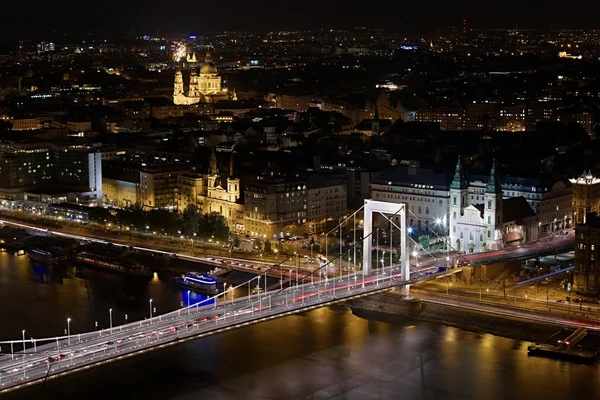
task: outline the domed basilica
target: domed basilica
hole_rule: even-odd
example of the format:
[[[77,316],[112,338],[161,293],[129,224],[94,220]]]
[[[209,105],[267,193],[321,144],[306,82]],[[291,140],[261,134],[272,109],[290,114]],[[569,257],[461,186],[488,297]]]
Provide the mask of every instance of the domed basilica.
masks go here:
[[[230,100],[232,98],[227,89],[223,88],[221,78],[218,73],[218,69],[212,61],[210,53],[207,53],[205,60],[200,69],[199,74],[193,68],[190,74],[188,88],[187,92],[184,89],[183,72],[179,69],[175,74],[173,101],[175,105],[189,105],[203,102],[212,103],[222,100]]]

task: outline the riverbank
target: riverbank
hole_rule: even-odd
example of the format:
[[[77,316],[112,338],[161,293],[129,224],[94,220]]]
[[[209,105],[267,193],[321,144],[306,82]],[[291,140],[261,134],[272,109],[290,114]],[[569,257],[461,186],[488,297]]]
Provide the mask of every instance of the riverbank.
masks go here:
[[[414,299],[405,301],[397,291],[387,293],[353,301],[349,305],[355,315],[368,318],[377,313],[402,318],[410,318],[421,321],[455,327],[467,331],[483,334],[489,334],[524,341],[539,343],[546,343],[550,339],[566,337],[573,329],[561,324],[540,321],[489,312],[484,310],[461,308]],[[600,348],[600,335],[590,332],[587,338],[582,342],[582,346],[589,348]]]

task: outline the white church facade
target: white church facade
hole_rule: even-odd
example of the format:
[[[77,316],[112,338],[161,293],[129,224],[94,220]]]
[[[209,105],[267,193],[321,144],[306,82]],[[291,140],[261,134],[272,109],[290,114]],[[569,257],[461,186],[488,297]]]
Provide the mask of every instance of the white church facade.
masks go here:
[[[495,166],[493,165],[487,185],[484,192],[482,204],[475,204],[469,200],[469,185],[464,177],[461,164],[459,159],[456,169],[454,178],[450,185],[450,216],[449,227],[450,245],[454,250],[470,253],[501,249],[503,245],[502,225],[504,221],[503,216],[503,200],[502,190]]]

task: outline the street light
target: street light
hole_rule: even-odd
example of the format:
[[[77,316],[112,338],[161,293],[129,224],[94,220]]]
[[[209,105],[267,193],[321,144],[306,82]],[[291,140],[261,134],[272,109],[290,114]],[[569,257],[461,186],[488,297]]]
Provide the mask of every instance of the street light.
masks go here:
[[[26,352],[25,341],[25,330],[22,330],[23,347],[23,351],[24,353]]]
[[[110,326],[109,324],[111,331],[113,326],[112,321],[112,308],[110,308],[109,310],[109,314]]]
[[[150,321],[150,325],[152,321],[152,305],[153,299],[150,299],[149,302],[149,307]]]
[[[538,232],[537,239],[536,252],[536,256],[538,252],[539,254],[539,250],[540,234],[541,222],[538,222]]]
[[[70,326],[71,318],[67,318],[67,329],[68,341],[69,347],[71,343],[70,342]]]

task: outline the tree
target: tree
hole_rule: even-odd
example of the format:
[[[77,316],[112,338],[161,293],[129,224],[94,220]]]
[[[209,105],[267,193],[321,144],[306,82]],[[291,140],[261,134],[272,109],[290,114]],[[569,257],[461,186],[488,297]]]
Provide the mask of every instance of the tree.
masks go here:
[[[102,224],[109,222],[115,222],[115,217],[111,213],[109,209],[102,207],[92,207],[88,213],[90,221],[97,223]]]
[[[264,252],[269,253],[271,253],[272,250],[270,241],[269,240],[265,240],[264,245]]]
[[[219,213],[214,212],[207,214],[203,214],[200,219],[199,230],[198,235],[205,238],[210,238],[214,237],[215,240],[222,241],[227,241],[229,237],[229,228],[226,220],[224,216]]]
[[[117,215],[118,223],[123,226],[132,227],[139,231],[143,231],[147,223],[147,213],[137,206],[133,208],[123,209],[117,211]]]
[[[181,220],[178,214],[166,210],[158,209],[154,209],[147,213],[148,220],[148,224],[151,230],[156,231],[161,231],[168,234],[174,234],[181,230]]]
[[[258,251],[262,251],[263,244],[261,240],[260,239],[256,239],[254,245],[255,247]]]
[[[193,235],[194,233],[198,233],[201,222],[202,216],[201,212],[197,206],[193,204],[189,204],[185,209],[182,214],[182,231],[187,235]]]
[[[234,236],[233,241],[233,247],[235,248],[239,248],[240,246],[240,240],[238,236]]]

